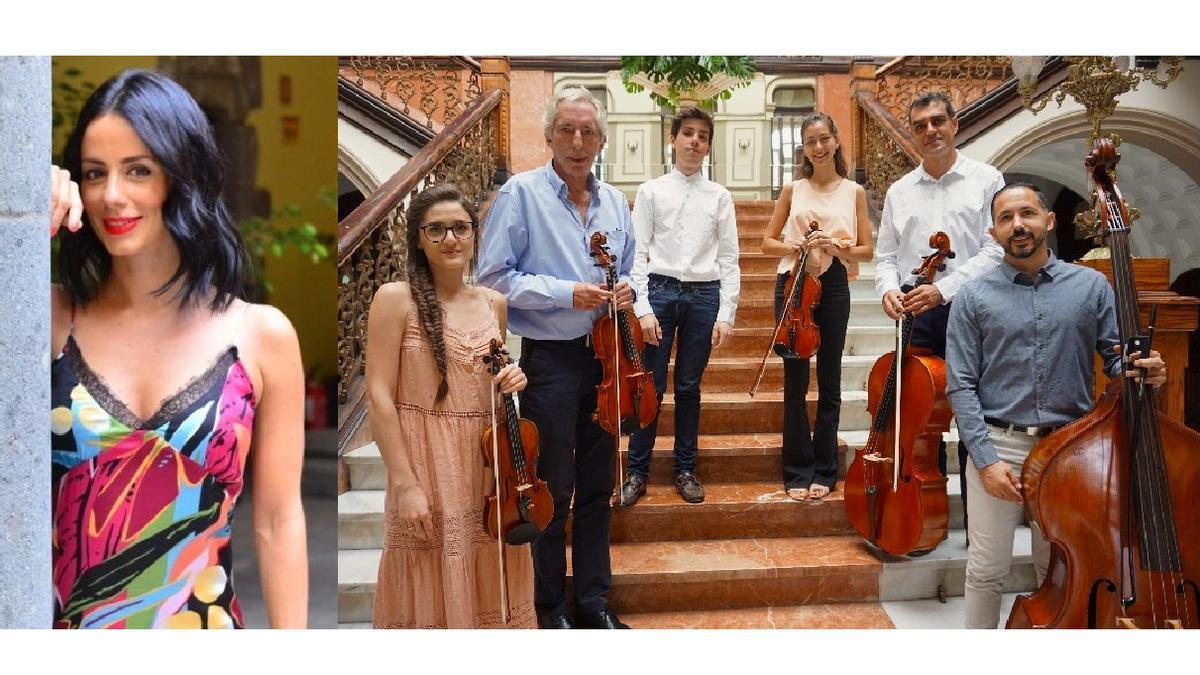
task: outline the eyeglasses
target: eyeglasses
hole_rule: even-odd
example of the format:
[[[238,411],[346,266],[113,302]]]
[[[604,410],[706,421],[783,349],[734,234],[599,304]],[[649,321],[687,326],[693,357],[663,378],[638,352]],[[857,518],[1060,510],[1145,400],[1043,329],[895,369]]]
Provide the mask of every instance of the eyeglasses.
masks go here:
[[[578,131],[586,142],[598,138],[599,133],[596,129],[587,126],[579,128],[576,128],[570,125],[559,125],[553,130],[559,135],[568,138],[573,138]]]
[[[448,232],[452,232],[454,236],[457,240],[466,240],[473,239],[475,235],[475,224],[470,222],[460,221],[448,226],[442,223],[436,223],[420,226],[427,240],[431,243],[439,243],[444,240]]]

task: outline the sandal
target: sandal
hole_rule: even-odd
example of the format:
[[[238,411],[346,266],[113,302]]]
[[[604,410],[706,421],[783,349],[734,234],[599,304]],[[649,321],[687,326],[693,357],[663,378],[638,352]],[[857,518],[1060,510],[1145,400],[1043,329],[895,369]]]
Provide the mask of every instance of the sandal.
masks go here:
[[[809,490],[804,488],[800,488],[790,488],[786,489],[787,496],[796,501],[805,501],[809,496]]]
[[[829,495],[831,491],[829,487],[815,483],[810,486],[808,493],[810,500],[819,500]]]

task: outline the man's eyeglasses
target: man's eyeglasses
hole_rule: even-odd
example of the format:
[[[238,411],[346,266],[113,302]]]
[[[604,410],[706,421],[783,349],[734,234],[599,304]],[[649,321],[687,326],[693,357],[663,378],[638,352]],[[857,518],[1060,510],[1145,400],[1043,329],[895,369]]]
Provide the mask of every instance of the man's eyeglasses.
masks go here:
[[[457,240],[466,240],[473,239],[475,235],[475,226],[472,222],[460,221],[448,226],[442,223],[436,223],[420,226],[427,240],[431,243],[439,243],[444,240],[448,232],[452,232],[454,236]]]

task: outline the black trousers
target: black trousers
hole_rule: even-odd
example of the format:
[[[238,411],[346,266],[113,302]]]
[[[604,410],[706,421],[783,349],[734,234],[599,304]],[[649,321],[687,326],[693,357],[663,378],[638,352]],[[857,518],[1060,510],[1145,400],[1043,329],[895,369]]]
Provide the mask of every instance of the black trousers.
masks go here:
[[[911,341],[912,346],[929,348],[935,355],[944,360],[946,352],[946,335],[951,303],[947,303],[918,315],[915,319]],[[960,437],[957,449],[960,470],[959,471],[960,493],[964,509],[964,529],[966,521],[966,504],[967,496],[965,468],[969,450],[964,440]],[[944,476],[947,472],[948,460],[945,440],[939,443],[938,462]],[[906,294],[912,287],[905,285],[901,290]]]
[[[607,594],[611,586],[609,539],[611,516],[610,497],[614,489],[615,457],[614,439],[591,420],[597,401],[596,387],[602,379],[602,367],[590,347],[524,338],[520,362],[529,382],[520,396],[521,414],[537,425],[540,437],[537,476],[546,481],[554,500],[554,514],[549,526],[532,545],[535,580],[535,605],[540,616],[567,613],[565,586],[566,568],[566,519],[572,512],[572,561],[576,612],[594,612],[607,608]]]
[[[815,483],[834,489],[838,474],[837,438],[841,400],[841,363],[850,311],[850,294],[846,269],[836,257],[829,269],[819,277],[821,288],[820,302],[814,310],[814,319],[820,330],[820,345],[817,352],[818,405],[814,431],[810,434],[806,399],[809,383],[809,360],[805,358],[784,357],[783,481],[786,488],[806,488]],[[785,302],[784,287],[791,273],[778,274],[775,296],[775,312],[777,322]]]

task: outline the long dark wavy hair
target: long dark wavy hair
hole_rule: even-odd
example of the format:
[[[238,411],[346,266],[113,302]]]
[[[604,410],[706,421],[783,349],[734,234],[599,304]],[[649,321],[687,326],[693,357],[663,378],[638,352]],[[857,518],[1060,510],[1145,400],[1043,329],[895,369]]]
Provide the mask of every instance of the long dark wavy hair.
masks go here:
[[[420,328],[433,348],[435,363],[441,378],[435,397],[435,403],[443,402],[448,392],[447,367],[444,333],[444,309],[438,299],[429,260],[420,244],[421,230],[426,214],[432,206],[444,202],[457,202],[468,214],[476,231],[475,244],[469,270],[473,273],[479,252],[478,239],[478,222],[474,204],[454,184],[444,183],[429,188],[419,193],[411,199],[406,214],[407,273],[412,297],[417,309]]]
[[[162,167],[168,179],[168,193],[162,208],[164,225],[179,249],[180,263],[174,274],[154,293],[162,295],[179,282],[174,295],[183,307],[198,305],[212,288],[215,292],[208,308],[215,313],[226,309],[235,298],[245,298],[251,261],[223,197],[223,162],[210,123],[196,101],[182,86],[159,72],[131,68],[105,81],[86,101],[65,148],[65,168],[77,179],[82,176],[81,155],[83,138],[90,124],[100,116],[116,115],[128,122]],[[58,277],[75,305],[84,305],[93,299],[112,271],[112,258],[90,225],[63,237],[57,260]]]
[[[836,124],[830,116],[822,112],[814,112],[805,116],[801,123],[801,137],[807,128],[817,123],[824,123],[838,143],[838,147],[834,155],[834,161],[835,171],[844,179],[848,174],[848,167],[844,157]],[[797,152],[798,165],[796,178],[812,178],[814,166],[804,153],[801,146]]]

